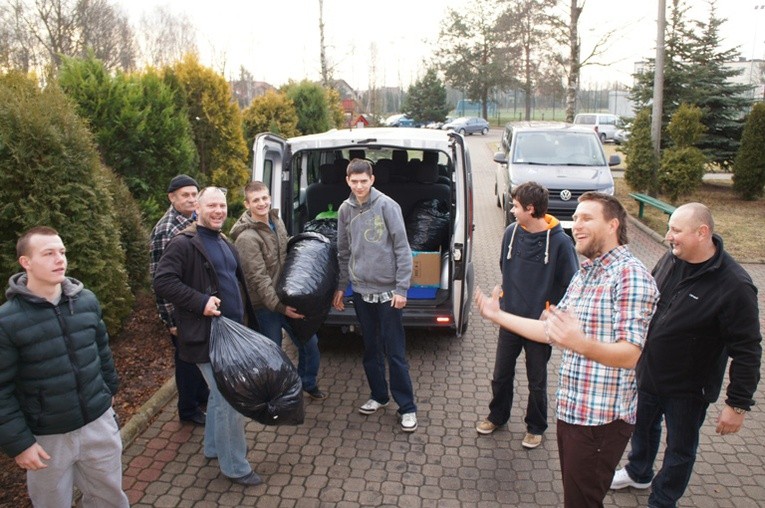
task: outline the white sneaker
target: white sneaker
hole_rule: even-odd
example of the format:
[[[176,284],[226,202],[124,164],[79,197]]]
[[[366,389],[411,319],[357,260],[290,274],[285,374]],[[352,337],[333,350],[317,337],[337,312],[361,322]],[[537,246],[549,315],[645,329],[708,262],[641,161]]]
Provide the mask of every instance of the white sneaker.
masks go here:
[[[638,489],[646,489],[650,487],[651,483],[639,483],[632,480],[625,468],[623,468],[616,471],[611,484],[610,489],[614,490],[618,490],[623,489],[627,487],[632,487]]]
[[[416,413],[412,412],[410,413],[406,413],[401,416],[401,429],[405,432],[412,432],[416,430],[418,425],[417,420]]]
[[[388,402],[384,403],[379,403],[373,399],[369,399],[368,401],[359,408],[359,413],[366,415],[370,415],[375,413],[381,408],[388,406]]]

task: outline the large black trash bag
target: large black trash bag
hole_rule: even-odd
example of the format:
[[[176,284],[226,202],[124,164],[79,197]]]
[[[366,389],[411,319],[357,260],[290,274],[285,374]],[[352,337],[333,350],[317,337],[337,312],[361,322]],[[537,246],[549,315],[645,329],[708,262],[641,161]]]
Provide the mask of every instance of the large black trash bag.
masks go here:
[[[283,270],[276,284],[276,292],[279,299],[283,304],[293,307],[306,318],[302,319],[290,319],[290,324],[297,338],[303,342],[308,341],[321,326],[329,312],[334,294],[337,288],[339,273],[336,246],[323,234],[312,232],[305,232],[292,237],[288,243],[288,251]]]
[[[238,412],[265,425],[298,425],[303,423],[305,414],[304,410],[301,380],[293,364],[279,346],[266,337],[232,320],[221,316],[212,319],[212,326],[210,340],[210,359],[216,385],[223,396]]]
[[[405,224],[408,239],[412,250],[419,251],[436,251],[448,243],[449,227],[449,211],[447,205],[437,198],[418,202],[407,217]]]
[[[321,234],[328,238],[332,244],[336,245],[337,239],[337,218],[324,218],[322,219],[314,219],[305,223],[303,230],[303,232],[313,232]]]

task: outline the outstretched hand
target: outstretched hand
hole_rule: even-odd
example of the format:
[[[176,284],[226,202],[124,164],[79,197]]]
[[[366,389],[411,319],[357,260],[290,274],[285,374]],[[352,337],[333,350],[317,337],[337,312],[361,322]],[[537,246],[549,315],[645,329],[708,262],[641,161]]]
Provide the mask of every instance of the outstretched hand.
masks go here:
[[[484,295],[479,285],[476,289],[474,300],[482,317],[495,322],[500,313],[499,299],[502,292],[500,286],[496,285],[492,291],[490,296]]]

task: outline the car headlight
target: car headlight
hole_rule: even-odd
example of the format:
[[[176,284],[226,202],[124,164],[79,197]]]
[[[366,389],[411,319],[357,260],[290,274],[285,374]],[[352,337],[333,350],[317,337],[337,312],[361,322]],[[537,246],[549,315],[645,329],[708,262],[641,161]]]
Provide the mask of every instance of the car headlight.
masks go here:
[[[615,186],[611,186],[603,188],[601,192],[605,193],[603,194],[614,195],[615,190]]]

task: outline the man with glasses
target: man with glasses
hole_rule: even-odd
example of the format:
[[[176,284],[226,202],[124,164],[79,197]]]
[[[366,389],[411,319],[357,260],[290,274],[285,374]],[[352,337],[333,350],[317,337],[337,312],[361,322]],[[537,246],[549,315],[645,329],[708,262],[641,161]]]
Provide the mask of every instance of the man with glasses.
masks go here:
[[[207,405],[209,391],[206,383],[197,366],[179,359],[177,339],[177,327],[175,322],[173,305],[161,298],[156,297],[157,305],[160,318],[168,329],[174,349],[175,377],[178,394],[178,416],[181,421],[203,426],[205,422],[205,414],[202,407]],[[199,187],[196,181],[188,175],[179,174],[170,181],[167,191],[171,205],[152,230],[150,242],[150,277],[154,277],[157,265],[167,245],[173,237],[193,223],[195,219],[194,215]]]
[[[158,265],[154,279],[154,288],[157,295],[175,304],[180,359],[197,365],[210,387],[207,424],[205,428],[204,447],[205,458],[218,458],[221,471],[232,482],[247,486],[259,485],[263,482],[248,463],[245,435],[245,417],[239,413],[223,398],[216,385],[210,361],[209,350],[212,317],[221,315],[241,323],[247,311],[251,324],[256,321],[250,314],[251,305],[245,288],[246,284],[239,257],[235,248],[220,232],[227,218],[226,190],[218,187],[207,187],[199,193],[196,206],[197,223],[184,230],[170,241]]]

